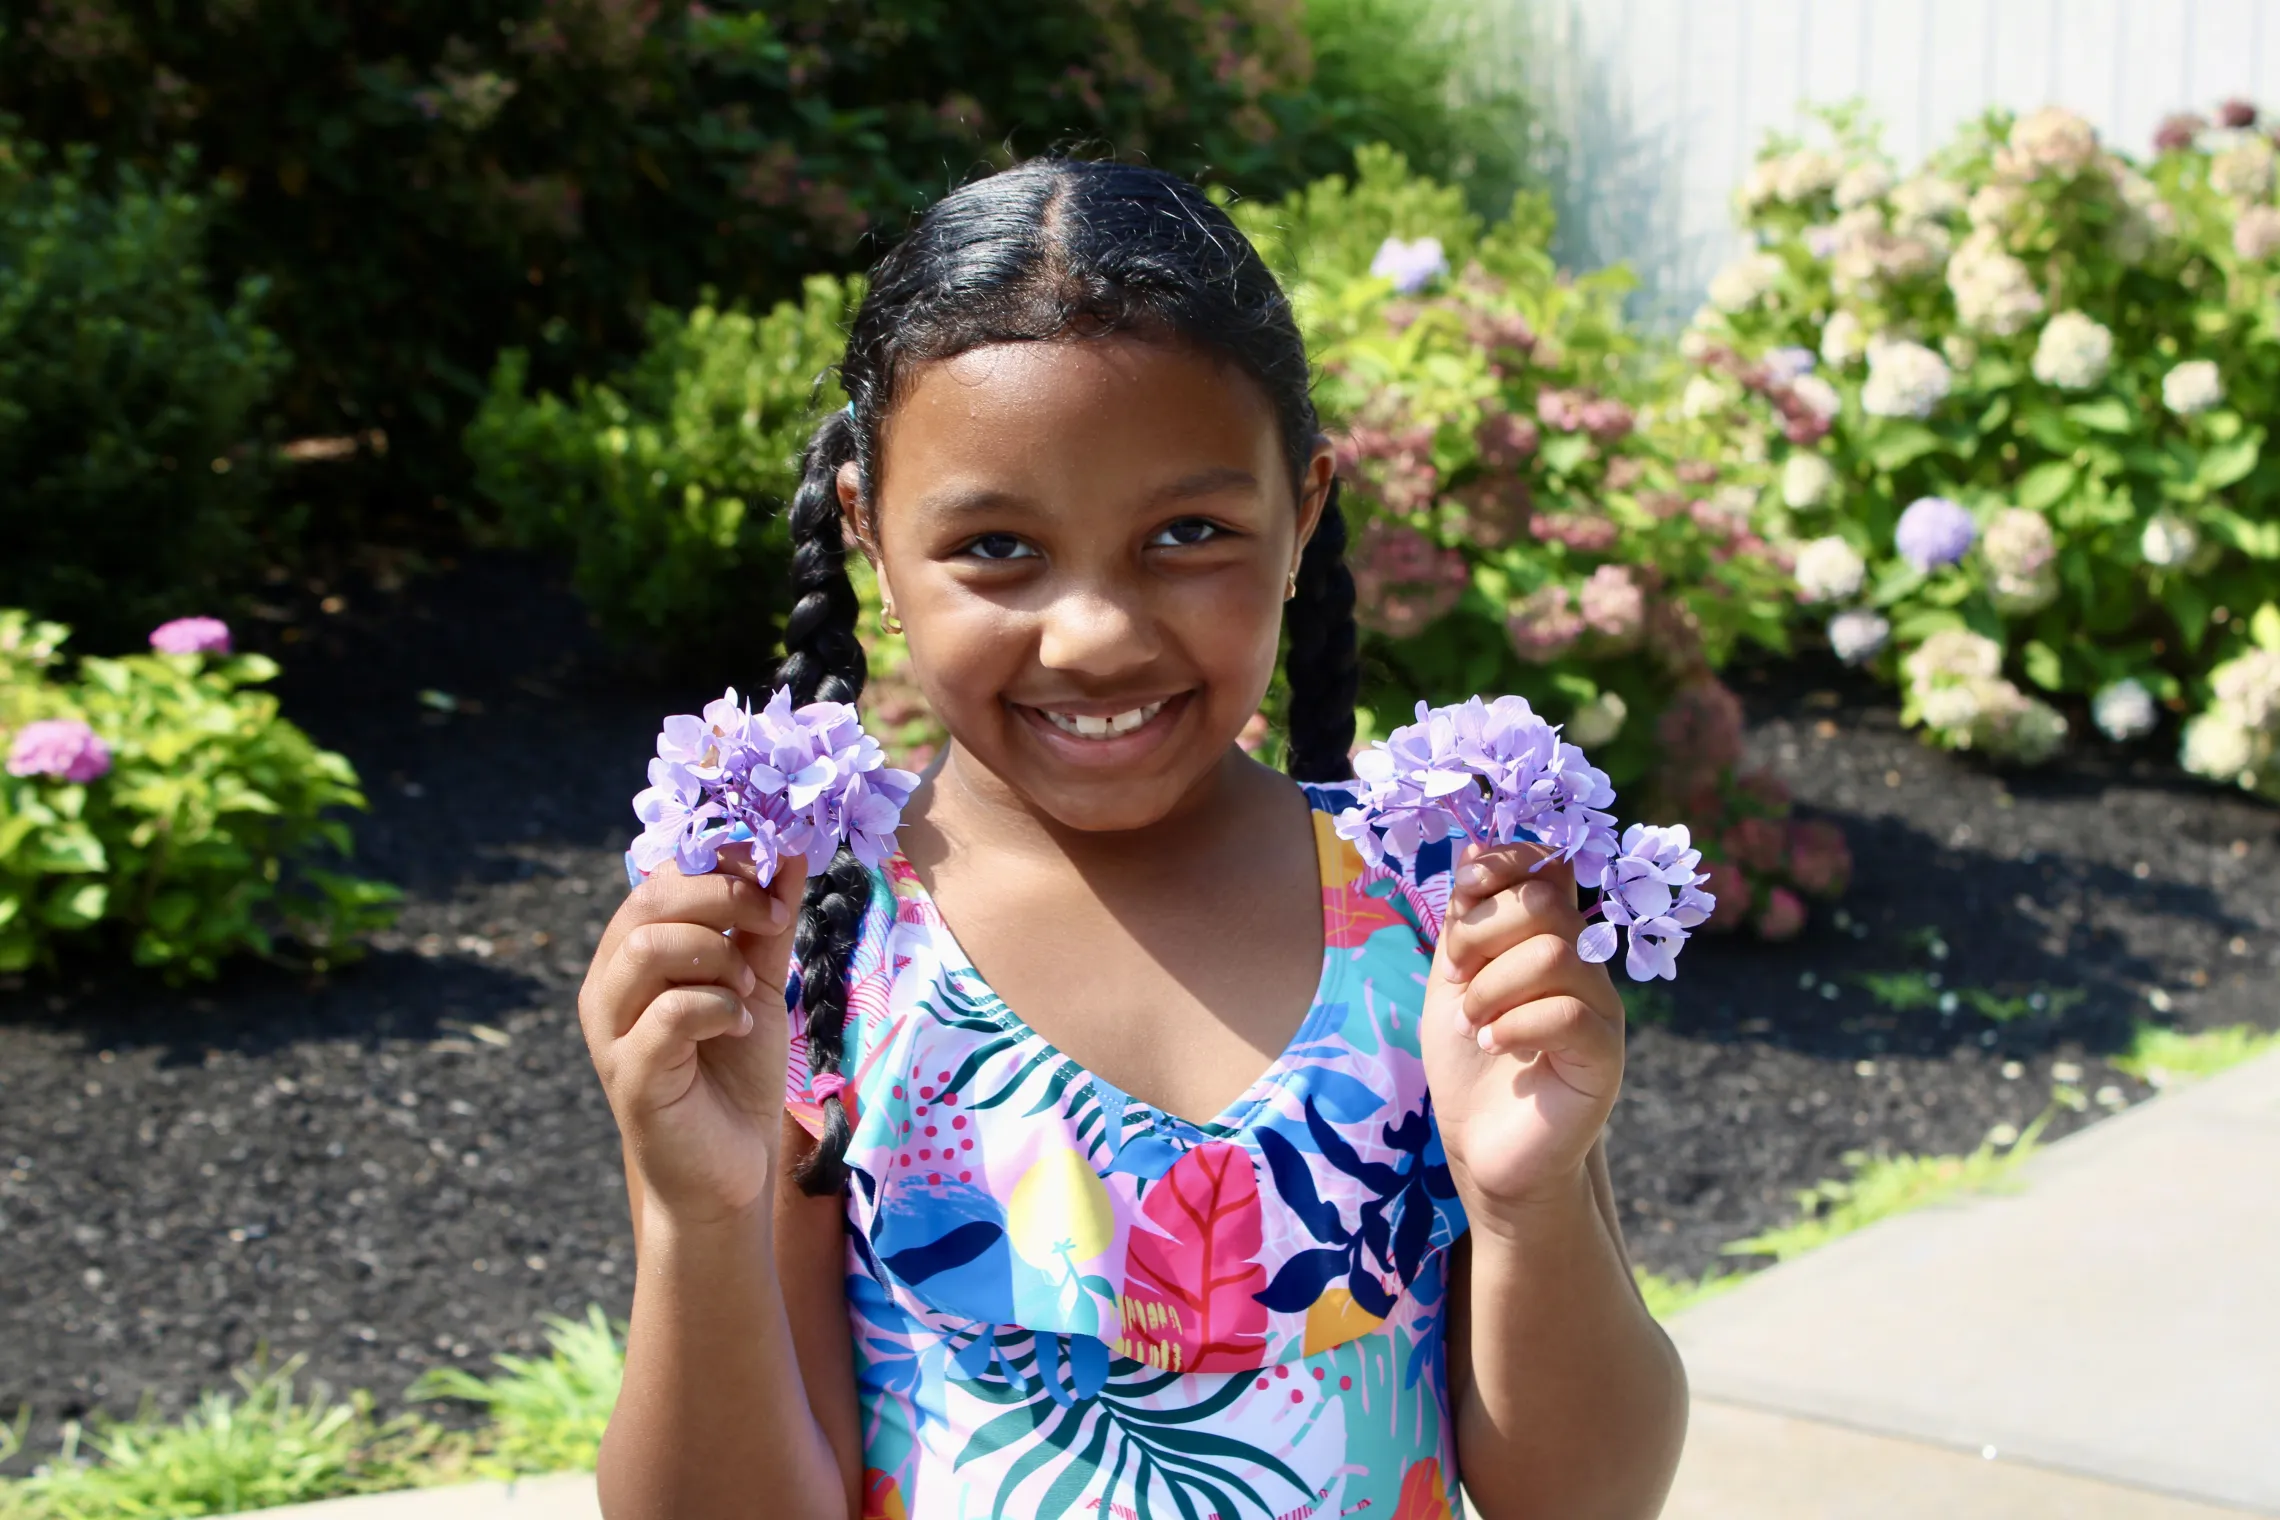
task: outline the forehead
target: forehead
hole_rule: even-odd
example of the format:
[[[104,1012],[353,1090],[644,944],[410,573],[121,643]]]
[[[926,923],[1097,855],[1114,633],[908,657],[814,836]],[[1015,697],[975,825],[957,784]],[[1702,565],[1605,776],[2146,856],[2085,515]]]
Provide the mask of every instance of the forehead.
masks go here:
[[[943,472],[992,475],[1098,473],[1106,470],[1183,473],[1202,461],[1261,471],[1280,456],[1281,443],[1273,411],[1259,385],[1239,368],[1184,344],[1121,336],[993,344],[916,367],[905,381],[879,441],[884,494],[942,478]]]

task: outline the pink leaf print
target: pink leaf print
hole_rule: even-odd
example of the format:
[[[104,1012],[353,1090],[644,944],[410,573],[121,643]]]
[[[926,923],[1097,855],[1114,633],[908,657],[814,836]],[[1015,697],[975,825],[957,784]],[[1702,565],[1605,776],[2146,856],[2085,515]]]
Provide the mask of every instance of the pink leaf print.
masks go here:
[[[1118,1353],[1162,1369],[1184,1373],[1246,1370],[1260,1365],[1269,1315],[1255,1295],[1266,1288],[1266,1271],[1258,1259],[1262,1243],[1261,1207],[1254,1165],[1242,1145],[1216,1141],[1190,1149],[1144,1195],[1141,1222],[1129,1231]]]
[[[1452,1511],[1443,1482],[1438,1459],[1428,1457],[1415,1462],[1405,1473],[1392,1520],[1450,1520]]]

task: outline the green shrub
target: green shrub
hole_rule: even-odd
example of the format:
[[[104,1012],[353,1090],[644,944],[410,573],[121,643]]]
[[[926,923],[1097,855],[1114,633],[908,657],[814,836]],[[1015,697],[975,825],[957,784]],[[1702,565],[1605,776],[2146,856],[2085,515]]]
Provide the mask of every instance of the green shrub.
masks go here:
[[[807,281],[803,303],[780,305],[763,317],[707,304],[685,315],[653,310],[646,353],[607,383],[577,382],[569,399],[527,392],[527,357],[511,349],[495,369],[490,395],[466,434],[478,489],[496,508],[509,534],[523,544],[568,551],[579,592],[610,632],[691,656],[736,647],[765,650],[773,641],[769,618],[780,614],[788,543],[782,507],[798,483],[797,460],[819,414],[845,401],[824,371],[837,360],[861,284],[820,275]]]
[[[152,654],[81,661],[74,680],[55,672],[65,629],[0,609],[0,741],[11,748],[8,772],[0,775],[0,970],[15,971],[51,957],[58,942],[116,931],[128,937],[134,961],[177,977],[211,978],[224,957],[244,950],[276,955],[283,935],[320,967],[354,957],[359,935],[392,919],[396,889],[323,867],[350,850],[350,830],[333,812],[364,805],[352,767],[279,716],[276,697],[255,688],[277,674],[276,664],[259,655]],[[83,723],[107,753],[78,780],[27,766],[26,731],[41,720]]]
[[[549,1353],[541,1359],[502,1355],[493,1358],[502,1374],[486,1379],[454,1367],[427,1372],[407,1394],[412,1400],[453,1399],[477,1404],[487,1411],[488,1423],[479,1440],[478,1470],[506,1476],[592,1469],[619,1391],[623,1368],[622,1326],[613,1328],[599,1306],[590,1306],[583,1322],[550,1315],[545,1322]]]
[[[186,158],[174,157],[149,176],[129,168],[104,187],[85,149],[54,162],[0,120],[0,480],[0,605],[15,604],[91,626],[107,637],[143,627],[188,599],[202,602],[245,569],[264,455],[251,445],[270,386],[284,361],[271,337],[254,320],[261,284],[248,280],[221,306],[209,296],[204,265],[213,200],[192,188]]]
[[[466,1441],[406,1415],[383,1423],[373,1415],[370,1396],[360,1392],[338,1402],[320,1385],[303,1398],[294,1392],[298,1359],[274,1370],[258,1366],[236,1372],[239,1394],[206,1393],[194,1411],[173,1423],[148,1415],[99,1423],[85,1441],[98,1461],[80,1459],[78,1428],[69,1429],[64,1451],[29,1478],[0,1484],[0,1514],[27,1520],[170,1520],[174,1517],[225,1515],[352,1494],[388,1491],[448,1480],[464,1470]]]
[[[1407,719],[1414,702],[1516,691],[1557,722],[1621,785],[1646,782],[1654,817],[1691,825],[1716,870],[1723,928],[1751,914],[1762,933],[1784,939],[1804,926],[1802,890],[1834,896],[1850,868],[1841,834],[1788,820],[1788,795],[1771,776],[1739,776],[1742,710],[1713,673],[1742,642],[1782,646],[1785,578],[1766,545],[1699,462],[1675,456],[1635,425],[1645,362],[1620,309],[1631,278],[1620,268],[1572,278],[1553,265],[1549,203],[1524,191],[1493,225],[1469,213],[1461,191],[1414,174],[1398,153],[1375,147],[1358,154],[1354,177],[1330,176],[1276,203],[1237,204],[1232,211],[1289,289],[1322,377],[1316,400],[1340,443],[1358,605],[1365,631],[1364,732],[1378,734]]]
[[[1393,69],[1386,47],[1409,37],[1380,24],[1366,47],[1331,53],[1388,67],[1325,71],[1358,86],[1399,85],[1366,122],[1315,87],[1309,22],[1288,0],[1060,0],[985,8],[939,0],[715,0],[419,0],[365,7],[324,0],[53,0],[0,34],[0,90],[42,141],[92,141],[112,158],[156,164],[181,143],[240,190],[218,229],[220,268],[274,277],[269,315],[298,361],[280,400],[287,425],[303,434],[389,430],[391,466],[446,485],[459,479],[456,442],[500,350],[526,348],[537,383],[558,389],[636,350],[650,306],[687,307],[709,285],[733,303],[782,300],[807,273],[847,268],[869,255],[865,243],[977,168],[1065,143],[1090,144],[1259,191],[1287,189],[1397,118],[1434,141],[1452,109],[1426,68]]]
[[[1796,552],[1798,590],[1815,620],[1840,607],[1831,642],[1906,684],[1905,717],[1938,742],[2026,763],[2049,757],[2083,720],[2118,741],[2154,731],[2167,712],[2202,713],[2183,732],[2187,768],[2280,794],[2271,763],[2280,719],[2280,466],[2267,449],[2267,419],[2280,404],[2280,348],[2273,344],[2280,247],[2271,140],[2255,132],[2166,127],[2157,156],[2142,166],[2103,147],[2082,119],[2050,109],[2021,119],[1994,112],[1902,179],[1853,115],[1835,113],[1827,146],[1773,140],[1736,200],[1756,247],[1719,276],[1683,347],[1695,366],[1672,425],[1680,446],[1706,450],[1763,486],[1758,527]],[[1971,515],[1977,539],[1954,563],[1911,563],[1895,543],[1901,515],[1921,498],[1950,499]]]

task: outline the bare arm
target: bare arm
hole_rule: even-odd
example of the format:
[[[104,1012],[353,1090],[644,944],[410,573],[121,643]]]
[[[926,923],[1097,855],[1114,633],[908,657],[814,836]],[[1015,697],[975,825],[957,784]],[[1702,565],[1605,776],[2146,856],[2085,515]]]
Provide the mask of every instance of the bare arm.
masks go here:
[[[804,1197],[789,1172],[810,1142],[783,1108],[789,1033],[784,998],[792,926],[805,875],[794,866],[765,888],[725,859],[723,871],[690,878],[664,866],[631,894],[604,934],[580,997],[581,1023],[623,1139],[638,1264],[623,1386],[601,1449],[598,1478],[604,1512],[613,1520],[847,1520],[858,1512],[860,1448],[848,1323],[843,1296],[843,1199]]]
[[[624,1386],[604,1440],[599,1466],[602,1507],[611,1520],[721,1516],[852,1517],[860,1514],[862,1458],[857,1397],[844,1293],[844,1199],[807,1197],[791,1179],[789,1158],[780,1171],[770,1215],[684,1228],[648,1209],[637,1171],[627,1169],[637,1255],[636,1291]],[[796,1159],[812,1141],[786,1118],[783,1156]]]
[[[1550,1193],[1526,1216],[1472,1229],[1459,1243],[1452,1265],[1449,1336],[1453,1419],[1464,1487],[1480,1519],[1641,1520],[1658,1514],[1676,1469],[1687,1421],[1685,1372],[1666,1335],[1644,1309],[1623,1248],[1601,1141],[1571,1187]]]

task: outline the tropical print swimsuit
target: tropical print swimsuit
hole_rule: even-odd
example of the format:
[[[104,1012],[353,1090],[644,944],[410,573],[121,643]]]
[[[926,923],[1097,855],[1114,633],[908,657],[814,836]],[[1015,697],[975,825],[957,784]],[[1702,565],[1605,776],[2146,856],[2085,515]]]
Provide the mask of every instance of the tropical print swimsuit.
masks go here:
[[[1274,1520],[1365,1515],[1372,1520],[1446,1520],[1459,1512],[1444,1347],[1449,1248],[1467,1226],[1440,1147],[1417,1040],[1421,999],[1448,889],[1449,846],[1429,849],[1410,873],[1372,872],[1330,826],[1348,793],[1310,785],[1322,889],[1325,965],[1311,1006],[1286,1051],[1215,1121],[1197,1126],[1123,1093],[1050,1046],[990,990],[960,949],[906,859],[880,869],[851,969],[842,1066],[852,1104],[846,1288],[863,1420],[865,1520],[1041,1520],[1098,1515],[1127,1520]],[[802,1038],[794,1038],[790,1078],[793,1117],[820,1133]]]

